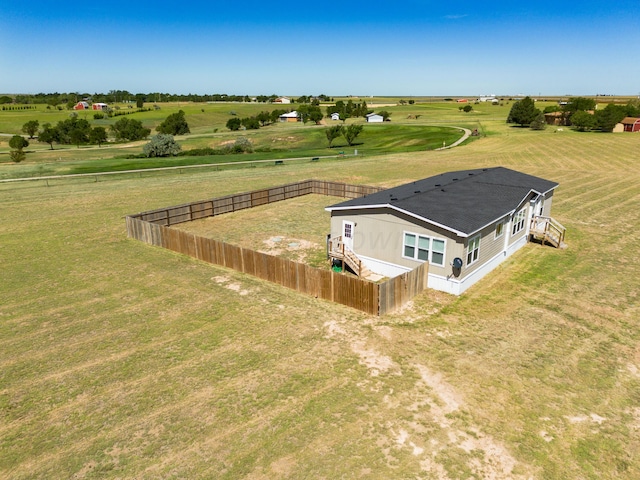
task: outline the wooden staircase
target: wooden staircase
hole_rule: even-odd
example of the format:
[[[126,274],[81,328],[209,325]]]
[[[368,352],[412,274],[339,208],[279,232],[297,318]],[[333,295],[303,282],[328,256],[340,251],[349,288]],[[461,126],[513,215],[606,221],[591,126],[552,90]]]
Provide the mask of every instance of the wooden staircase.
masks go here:
[[[339,259],[345,264],[358,276],[362,278],[366,278],[374,273],[366,267],[353,251],[348,248],[344,243],[341,236],[340,236],[329,239],[328,248],[329,257]]]
[[[564,244],[566,228],[551,217],[541,216],[534,216],[531,220],[529,235],[533,238],[540,241],[543,245],[547,243],[557,248],[563,248],[567,246]]]

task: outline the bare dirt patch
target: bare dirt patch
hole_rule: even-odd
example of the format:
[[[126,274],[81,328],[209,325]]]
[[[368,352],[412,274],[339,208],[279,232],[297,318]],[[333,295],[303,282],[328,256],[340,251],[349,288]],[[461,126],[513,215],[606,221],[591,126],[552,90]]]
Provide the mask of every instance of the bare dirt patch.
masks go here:
[[[290,238],[279,236],[275,236],[263,241],[264,248],[258,250],[259,252],[277,256],[284,256],[288,258],[301,263],[305,261],[310,252],[316,251],[322,247],[317,243],[302,239]]]

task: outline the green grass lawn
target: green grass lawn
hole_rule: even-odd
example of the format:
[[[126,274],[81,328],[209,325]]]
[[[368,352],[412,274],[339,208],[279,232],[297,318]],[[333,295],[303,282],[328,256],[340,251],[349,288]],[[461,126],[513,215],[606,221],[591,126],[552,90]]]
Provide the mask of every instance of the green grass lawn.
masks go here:
[[[498,107],[485,106],[465,117],[452,107],[431,119],[424,124],[449,125],[462,118],[492,133],[462,147],[444,151],[419,151],[254,169],[188,172],[112,179],[98,182],[67,180],[51,184],[1,184],[0,262],[0,479],[139,478],[299,479],[304,478],[490,478],[599,479],[640,478],[640,339],[638,285],[640,248],[632,229],[640,223],[640,175],[637,168],[637,136],[549,130],[538,132],[505,126]],[[461,297],[426,291],[401,312],[379,318],[288,290],[270,283],[125,238],[125,214],[310,178],[390,186],[452,170],[502,165],[559,182],[552,213],[567,229],[567,250],[528,244]],[[270,221],[267,213],[251,222]]]
[[[155,134],[155,128],[167,115],[180,109],[184,110],[192,134],[176,138],[183,150],[208,147],[218,149],[242,136],[251,139],[255,153],[239,155],[192,156],[165,158],[126,158],[141,154],[145,141],[118,144],[111,142],[102,146],[74,146],[54,144],[54,149],[33,139],[28,147],[26,161],[17,165],[9,162],[9,136],[0,137],[0,161],[0,179],[54,175],[59,175],[152,168],[300,157],[334,156],[343,152],[349,154],[377,155],[398,152],[430,150],[452,143],[461,137],[462,132],[450,126],[477,126],[477,118],[484,113],[461,114],[450,104],[445,105],[451,118],[441,114],[438,125],[430,124],[434,119],[432,113],[421,115],[417,120],[407,118],[419,111],[431,112],[432,105],[405,107],[384,107],[394,112],[391,123],[365,125],[363,131],[351,146],[340,136],[329,149],[325,133],[326,125],[276,123],[257,130],[230,132],[225,126],[233,111],[238,117],[254,115],[263,110],[271,110],[277,106],[260,104],[225,103],[221,104],[166,104],[159,110],[132,113],[126,117],[139,120]],[[42,125],[45,121],[53,123],[68,117],[69,112],[44,112],[38,111],[0,112],[0,127],[12,133],[18,133],[27,119],[39,119]],[[93,121],[93,111],[79,112],[79,116],[88,120],[94,125],[109,126],[122,117]],[[345,123],[364,123],[364,118],[350,119]]]

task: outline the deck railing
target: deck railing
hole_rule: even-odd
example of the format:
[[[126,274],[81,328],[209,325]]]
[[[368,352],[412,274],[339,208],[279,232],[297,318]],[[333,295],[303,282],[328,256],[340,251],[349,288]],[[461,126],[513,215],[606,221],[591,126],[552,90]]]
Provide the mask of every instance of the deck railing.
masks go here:
[[[566,229],[564,226],[551,217],[545,216],[535,216],[531,219],[530,234],[539,239],[544,243],[546,242],[551,244],[556,247],[560,247],[564,244]]]

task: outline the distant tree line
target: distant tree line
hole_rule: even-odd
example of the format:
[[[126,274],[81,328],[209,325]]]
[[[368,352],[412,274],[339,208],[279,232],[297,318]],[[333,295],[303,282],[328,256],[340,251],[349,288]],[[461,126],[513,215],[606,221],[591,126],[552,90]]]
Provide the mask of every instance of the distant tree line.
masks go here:
[[[52,150],[54,143],[62,145],[73,145],[96,144],[100,146],[108,140],[108,133],[106,128],[101,126],[92,127],[86,119],[79,118],[76,112],[72,112],[70,118],[57,122],[56,126],[49,123],[42,124],[42,130],[39,131],[40,125],[38,120],[32,120],[25,123],[21,130],[31,138],[38,134],[38,141],[49,144]],[[151,130],[144,127],[141,121],[124,117],[118,120],[109,128],[116,141],[133,141],[145,139],[150,135]],[[190,133],[190,129],[185,117],[184,111],[180,111],[170,115],[156,127],[156,131],[161,135],[171,136],[176,135],[184,135]],[[160,137],[156,141],[163,146],[150,152],[170,150],[166,138]]]
[[[591,98],[579,97],[571,98],[565,105],[549,106],[542,111],[535,107],[535,103],[530,97],[514,102],[507,119],[507,123],[514,123],[523,126],[528,126],[534,129],[543,129],[546,125],[544,114],[557,113],[557,124],[565,126],[572,126],[580,131],[597,130],[610,133],[618,123],[626,117],[640,117],[640,105],[636,102],[630,102],[625,105],[608,104],[604,109],[596,110],[596,100]]]
[[[15,103],[23,105],[38,104],[44,104],[54,107],[64,105],[68,108],[72,108],[78,101],[86,100],[91,102],[110,103],[120,103],[125,102],[134,103],[140,108],[144,103],[157,102],[246,102],[273,103],[279,96],[275,94],[267,95],[260,95],[253,97],[246,95],[231,95],[218,93],[214,94],[177,94],[157,92],[143,93],[132,93],[125,90],[111,90],[106,93],[71,92],[63,93],[56,92],[52,93],[20,94],[13,96],[4,95],[0,97],[0,105]],[[324,94],[316,96],[304,95],[296,99],[297,103],[311,103],[315,101],[331,101],[330,97]]]
[[[227,121],[226,126],[229,130],[235,131],[239,130],[243,127],[246,129],[258,129],[278,121],[280,115],[287,113],[287,110],[281,109],[276,109],[271,111],[263,111],[254,116],[242,118],[235,117],[231,118]],[[235,115],[235,112],[231,112],[231,115]]]
[[[337,101],[335,104],[326,108],[327,117],[334,113],[338,113],[343,121],[349,118],[356,117],[366,117],[366,115],[374,111],[369,109],[368,108],[366,101],[359,103],[354,103],[350,98],[346,103],[341,100]]]

